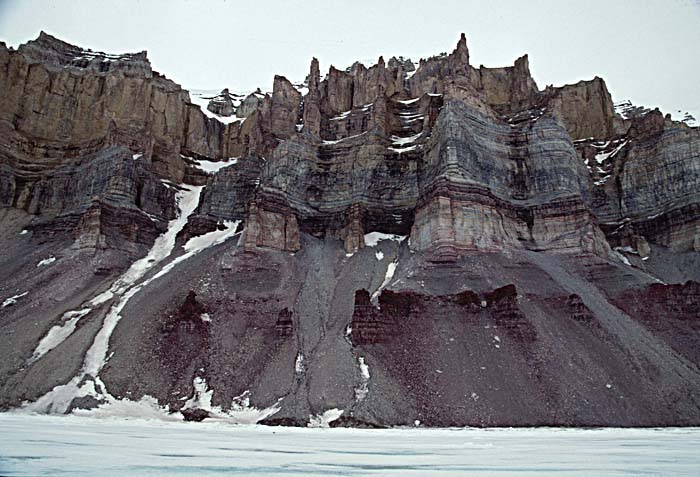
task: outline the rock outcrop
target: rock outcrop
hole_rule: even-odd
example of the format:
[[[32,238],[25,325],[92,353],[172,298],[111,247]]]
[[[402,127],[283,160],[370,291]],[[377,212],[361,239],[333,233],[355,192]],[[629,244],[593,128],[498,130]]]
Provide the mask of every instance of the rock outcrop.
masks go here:
[[[226,87],[219,95],[212,98],[209,102],[207,109],[213,113],[221,116],[228,117],[233,115],[236,110],[232,96],[230,94],[228,89]]]
[[[251,93],[243,99],[239,105],[236,109],[236,116],[240,118],[246,118],[252,114],[261,104],[264,97],[259,88],[256,92]]]
[[[338,425],[384,426],[422,424],[439,426],[488,425],[699,425],[700,417],[698,298],[700,235],[700,130],[647,108],[616,108],[602,78],[540,90],[530,75],[528,55],[503,68],[473,67],[464,34],[452,52],[414,62],[402,57],[322,71],[314,57],[303,85],[275,75],[271,93],[193,95],[152,69],[145,52],[115,55],[82,49],[43,33],[17,50],[0,45],[0,288],[0,409],[25,405],[37,411],[59,412],[151,396],[189,420],[241,414],[271,424],[303,425],[332,408],[344,410]]]

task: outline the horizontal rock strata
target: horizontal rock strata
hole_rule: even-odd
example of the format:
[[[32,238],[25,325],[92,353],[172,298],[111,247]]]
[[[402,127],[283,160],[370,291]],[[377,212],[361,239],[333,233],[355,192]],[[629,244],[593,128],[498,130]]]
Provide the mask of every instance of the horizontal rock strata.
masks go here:
[[[382,427],[398,425],[453,426],[673,426],[700,425],[699,297],[700,259],[700,130],[649,108],[615,105],[602,78],[540,90],[532,78],[527,54],[506,67],[473,67],[464,34],[453,51],[414,62],[403,57],[323,71],[314,57],[303,84],[275,75],[271,92],[187,91],[152,68],[146,53],[110,54],[83,49],[45,34],[17,48],[0,47],[0,409],[22,407],[43,412],[65,412],[151,398],[188,421],[214,418],[271,424]]]

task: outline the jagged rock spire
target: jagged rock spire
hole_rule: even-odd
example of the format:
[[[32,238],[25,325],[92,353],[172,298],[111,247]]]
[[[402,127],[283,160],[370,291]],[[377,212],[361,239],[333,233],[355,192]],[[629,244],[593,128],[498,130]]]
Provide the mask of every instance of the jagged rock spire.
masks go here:
[[[320,72],[319,63],[317,58],[313,57],[311,62],[309,75],[308,78],[308,83],[309,93],[318,92],[319,88],[320,78]]]
[[[469,52],[467,44],[466,37],[465,33],[462,33],[459,41],[455,50],[452,55],[459,64],[465,65],[469,65]]]
[[[320,135],[320,124],[321,120],[320,105],[320,71],[318,59],[314,57],[311,62],[308,78],[308,93],[304,100],[303,121],[304,127],[313,134]]]

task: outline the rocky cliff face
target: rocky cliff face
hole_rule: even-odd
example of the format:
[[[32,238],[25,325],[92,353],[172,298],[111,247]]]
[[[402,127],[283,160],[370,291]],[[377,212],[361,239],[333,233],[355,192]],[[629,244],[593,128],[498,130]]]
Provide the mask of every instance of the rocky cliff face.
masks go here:
[[[45,34],[17,49],[0,49],[0,192],[1,220],[0,405],[53,413],[155,398],[160,405],[198,419],[213,415],[299,426],[343,413],[339,425],[612,425],[700,424],[700,372],[697,352],[700,266],[700,131],[650,110],[620,117],[602,78],[540,90],[530,76],[528,55],[503,68],[472,67],[464,34],[452,53],[413,62],[403,58],[330,70],[323,78],[314,58],[303,86],[276,75],[271,93],[192,95],[151,68],[145,53],[113,55],[81,49]]]

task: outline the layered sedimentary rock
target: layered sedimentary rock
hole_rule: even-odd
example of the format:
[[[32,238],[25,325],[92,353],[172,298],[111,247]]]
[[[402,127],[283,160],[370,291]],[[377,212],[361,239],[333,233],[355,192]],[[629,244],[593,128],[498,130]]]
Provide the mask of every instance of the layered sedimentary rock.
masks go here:
[[[700,351],[697,347],[696,338],[700,332],[700,283],[693,281],[689,281],[683,284],[664,285],[659,283],[655,283],[641,289],[625,291],[617,297],[616,303],[624,310],[655,332],[661,335],[668,344],[693,362],[700,363]]]
[[[473,67],[464,34],[452,52],[414,62],[402,57],[322,71],[314,58],[304,85],[275,75],[270,93],[193,95],[152,69],[145,52],[115,55],[81,49],[44,34],[16,50],[0,45],[0,243],[0,406],[57,412],[150,397],[190,420],[243,415],[271,424],[306,425],[343,411],[337,425],[649,425],[700,424],[700,387],[697,282],[700,278],[700,130],[644,107],[617,112],[602,78],[539,90],[530,74],[527,54],[505,68]]]
[[[251,114],[259,107],[264,96],[260,91],[259,87],[256,92],[251,93],[242,100],[240,104],[236,109],[236,116],[240,118],[247,118]]]
[[[37,40],[23,45],[16,51],[8,51],[3,46],[3,90],[7,92],[2,99],[3,154],[12,162],[19,165],[39,156],[47,162],[64,158],[78,152],[95,151],[112,142],[127,145],[160,163],[160,171],[177,175],[178,164],[170,156],[178,153],[186,115],[187,92],[152,70],[144,53],[133,55],[109,55],[82,50],[42,33]]]
[[[595,209],[610,232],[611,240],[624,246],[631,245],[630,238],[634,236],[644,237],[648,242],[661,244],[677,251],[700,250],[698,223],[699,213],[697,194],[699,182],[700,137],[697,129],[664,118],[657,109],[642,117],[633,119],[625,136],[621,137],[609,164],[611,174],[600,186],[607,199]]]
[[[602,79],[538,91],[530,76],[527,56],[517,60],[512,68],[471,68],[464,37],[452,54],[425,60],[410,78],[397,60],[388,67],[382,61],[368,69],[358,63],[345,72],[331,67],[327,78],[319,82],[318,62],[313,60],[307,81],[309,90],[302,101],[293,94],[291,84],[276,77],[272,96],[262,110],[262,135],[270,134],[279,139],[290,138],[269,152],[269,142],[256,147],[270,162],[260,179],[262,200],[255,204],[264,210],[265,196],[285,197],[303,231],[339,237],[347,242],[349,253],[361,245],[358,237],[348,237],[348,233],[368,232],[405,233],[412,227],[416,249],[443,248],[436,256],[453,257],[461,249],[497,250],[502,242],[515,247],[609,253],[598,221],[612,221],[598,206],[604,185],[597,169],[586,173],[577,139],[594,137],[620,141],[632,124],[615,115],[610,96]],[[609,193],[603,207],[617,207]],[[456,220],[446,210],[459,209]],[[296,122],[297,136],[288,137]],[[393,184],[401,184],[400,191],[392,192]],[[266,119],[268,115],[279,117],[274,121]]]
[[[232,97],[228,89],[223,89],[221,93],[210,100],[207,106],[208,110],[217,115],[227,117],[232,115],[235,111],[234,102]]]
[[[582,81],[576,84],[558,88],[548,87],[544,93],[547,98],[547,105],[555,115],[559,117],[566,126],[569,133],[574,140],[589,138],[608,138],[616,134],[615,123],[616,117],[612,100],[603,79],[596,77],[590,81]]]
[[[49,175],[38,180],[29,187],[23,183],[15,196],[15,205],[42,219],[32,224],[31,229],[45,235],[65,233],[75,236],[77,245],[102,248],[109,247],[139,250],[137,246],[150,245],[165,228],[162,219],[173,219],[176,213],[174,200],[176,189],[165,185],[150,169],[145,159],[132,155],[128,149],[115,147],[70,161],[66,161]]]

